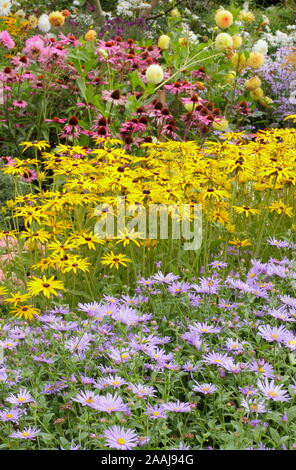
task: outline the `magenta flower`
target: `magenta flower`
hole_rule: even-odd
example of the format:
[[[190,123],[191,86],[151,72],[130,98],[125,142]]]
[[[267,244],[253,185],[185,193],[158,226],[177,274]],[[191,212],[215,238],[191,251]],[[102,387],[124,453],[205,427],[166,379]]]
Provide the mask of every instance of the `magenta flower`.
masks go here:
[[[0,32],[0,44],[1,42],[3,46],[8,49],[12,49],[15,47],[15,43],[8,32],[8,31],[5,30]]]
[[[104,435],[106,439],[106,443],[107,447],[116,449],[121,450],[130,450],[133,448],[138,446],[138,436],[133,430],[129,429],[126,430],[119,426],[115,425],[109,428],[104,431]]]
[[[20,108],[25,108],[27,106],[27,102],[23,100],[15,100],[12,102],[13,106]]]

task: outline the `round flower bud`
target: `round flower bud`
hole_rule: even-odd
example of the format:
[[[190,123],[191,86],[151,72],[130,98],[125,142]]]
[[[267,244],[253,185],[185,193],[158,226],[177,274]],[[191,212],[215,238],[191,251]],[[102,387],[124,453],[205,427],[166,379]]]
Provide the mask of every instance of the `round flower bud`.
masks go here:
[[[241,10],[239,14],[239,20],[244,21],[250,23],[252,23],[255,19],[255,17],[253,13],[249,11],[243,10]]]
[[[234,35],[233,37],[232,35],[233,43],[233,48],[235,49],[239,49],[237,48],[241,47],[242,43],[242,37],[239,35]]]
[[[190,112],[193,111],[193,110],[196,105],[196,103],[192,102],[188,102],[184,104],[184,109],[185,107],[186,111]]]
[[[218,27],[220,27],[222,30],[231,26],[233,22],[233,17],[232,13],[227,10],[222,9],[218,9],[215,16],[215,21]]]
[[[38,20],[36,16],[34,15],[30,15],[28,18],[30,25],[30,26],[32,29],[37,27],[38,23]]]
[[[264,106],[265,107],[270,107],[271,104],[272,106],[273,101],[270,97],[266,96],[263,97],[259,100],[260,104]]]
[[[226,130],[229,126],[229,124],[228,120],[224,118],[220,118],[220,119],[213,122],[213,129],[216,130],[222,131]]]
[[[70,16],[71,14],[71,12],[67,9],[63,9],[61,12],[61,13],[65,18]]]
[[[19,9],[15,14],[15,15],[18,19],[22,20],[24,19],[26,15],[24,11],[25,10]]]
[[[43,14],[39,17],[38,22],[38,26],[39,30],[45,33],[47,33],[49,32],[51,28],[51,24],[50,24],[48,15],[47,14]]]
[[[233,83],[234,80],[236,76],[236,72],[235,71],[232,71],[228,72],[225,78],[225,81],[230,84]]]
[[[172,17],[179,18],[181,17],[180,11],[176,8],[172,9],[170,14]]]
[[[49,18],[50,23],[52,26],[59,27],[63,26],[65,21],[65,17],[62,14],[62,13],[58,11],[53,11],[55,12],[50,13]]]
[[[85,34],[84,39],[87,41],[92,41],[96,39],[96,31],[94,30],[90,30]]]
[[[258,52],[251,52],[247,61],[247,65],[252,68],[255,69],[260,68],[264,63],[264,56],[262,53]]]
[[[168,49],[170,42],[170,37],[164,34],[160,36],[158,40],[158,47],[163,50],[166,49]]]
[[[242,53],[235,53],[231,58],[231,62],[236,70],[239,71],[240,71],[245,67],[246,63],[246,58],[244,54]]]
[[[184,37],[182,37],[178,39],[178,42],[181,47],[186,47],[189,43],[189,42],[188,38]]]
[[[245,88],[250,91],[254,91],[255,90],[259,87],[260,87],[262,83],[261,79],[257,76],[254,76],[245,82]]]
[[[250,92],[250,94],[251,98],[255,100],[259,100],[259,99],[263,98],[264,94],[264,93],[261,87],[259,87],[254,90]]]
[[[232,38],[229,34],[225,33],[221,33],[219,34],[218,34],[215,40],[215,48],[220,51],[223,51],[229,48],[232,48],[233,46],[233,42]]]
[[[146,70],[146,74],[145,72],[146,78],[148,83],[155,84],[155,85],[161,83],[164,77],[164,73],[162,69],[159,65],[155,64],[151,64]]]

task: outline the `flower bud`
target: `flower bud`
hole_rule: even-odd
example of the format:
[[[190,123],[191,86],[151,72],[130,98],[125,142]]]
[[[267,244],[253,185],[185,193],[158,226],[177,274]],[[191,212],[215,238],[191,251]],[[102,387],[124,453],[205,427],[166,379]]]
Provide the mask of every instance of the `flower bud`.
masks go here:
[[[57,11],[53,11],[55,12],[50,13],[49,17],[49,21],[52,26],[59,27],[63,26],[65,21],[65,17],[63,16],[61,12]]]
[[[170,14],[172,17],[179,18],[181,17],[180,11],[176,8],[172,9]]]
[[[260,68],[264,63],[264,56],[262,53],[258,52],[251,52],[247,61],[247,65],[252,68],[255,69]]]
[[[241,47],[242,43],[242,37],[239,35],[234,35],[233,37],[232,35],[233,43],[233,48],[235,49],[239,49],[237,48]]]
[[[259,99],[263,98],[264,94],[264,93],[261,87],[259,87],[254,90],[250,92],[250,94],[251,98],[255,100],[259,100]]]
[[[215,40],[215,48],[220,51],[223,51],[229,48],[232,48],[233,46],[233,42],[232,38],[229,34],[225,33],[221,33],[219,34],[218,34]]]
[[[235,71],[232,71],[228,72],[225,78],[225,81],[230,84],[233,83],[234,80],[236,76],[236,72]]]
[[[181,47],[186,47],[189,43],[189,42],[188,38],[184,37],[182,37],[178,39],[178,42]]]
[[[168,49],[170,42],[170,37],[167,35],[164,34],[160,36],[158,40],[158,47],[163,50],[166,49]]]
[[[242,53],[235,53],[231,58],[231,62],[237,71],[241,71],[245,66],[247,61],[245,55]]]
[[[220,119],[213,122],[213,129],[216,130],[222,131],[226,130],[229,126],[229,124],[228,120],[224,118],[220,118]]]
[[[146,76],[147,82],[149,83],[156,84],[154,85],[161,83],[164,77],[164,74],[162,69],[159,65],[155,64],[151,64],[147,69],[145,74]]]
[[[232,25],[233,21],[233,17],[232,13],[227,10],[222,9],[218,9],[215,16],[215,21],[217,25],[218,26],[222,29],[228,28],[228,27]]]
[[[245,82],[245,88],[249,91],[253,91],[260,87],[262,83],[260,78],[258,76],[254,76]]]
[[[86,41],[92,41],[96,39],[96,31],[94,30],[89,30],[85,35],[84,37]]]

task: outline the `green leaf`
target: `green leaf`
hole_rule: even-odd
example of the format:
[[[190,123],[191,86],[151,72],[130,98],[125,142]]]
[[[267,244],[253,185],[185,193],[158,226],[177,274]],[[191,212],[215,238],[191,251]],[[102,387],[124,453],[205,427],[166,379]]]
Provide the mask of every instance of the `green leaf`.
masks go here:
[[[270,434],[272,438],[275,443],[275,444],[279,445],[281,440],[281,438],[278,432],[278,431],[273,428],[269,428]]]

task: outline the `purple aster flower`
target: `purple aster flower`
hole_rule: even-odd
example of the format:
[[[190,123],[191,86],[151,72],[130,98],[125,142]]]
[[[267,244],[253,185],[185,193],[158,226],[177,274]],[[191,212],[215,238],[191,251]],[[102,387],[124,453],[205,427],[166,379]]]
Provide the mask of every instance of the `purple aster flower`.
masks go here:
[[[17,347],[18,343],[18,341],[13,341],[9,339],[1,341],[0,342],[0,348],[11,350],[15,349]]]
[[[192,389],[193,391],[201,393],[205,395],[214,393],[218,390],[216,386],[213,384],[209,383],[205,383],[199,384],[198,382],[194,381],[196,385],[194,385]]]
[[[203,360],[206,364],[210,364],[222,366],[225,362],[227,360],[231,359],[227,354],[223,354],[214,352],[212,352],[205,355]]]
[[[267,410],[265,404],[261,401],[257,399],[252,399],[248,398],[248,399],[243,398],[241,402],[241,406],[247,410],[248,414],[248,415],[252,412],[258,414],[262,413],[266,413]]]
[[[43,354],[39,355],[41,356],[32,356],[32,359],[37,362],[45,363],[50,364],[54,363],[56,359],[50,358],[46,359],[45,355]]]
[[[130,450],[133,448],[138,446],[138,436],[133,430],[129,429],[125,430],[126,429],[116,425],[109,428],[104,431],[104,435],[106,439],[106,444],[109,448],[113,448],[121,450]]]
[[[259,335],[267,341],[270,342],[275,342],[279,343],[283,342],[288,332],[288,330],[283,326],[276,327],[272,327],[269,325],[262,325],[258,327]]]
[[[162,405],[163,410],[167,411],[176,412],[191,412],[192,410],[190,403],[181,402],[179,400],[175,402],[169,402]]]
[[[200,278],[200,286],[196,285],[191,286],[199,293],[210,294],[216,294],[219,292],[221,280],[217,279],[216,277],[212,276],[213,277],[205,278]]]
[[[128,389],[132,391],[138,398],[142,398],[146,399],[147,397],[151,397],[155,396],[156,390],[154,387],[150,386],[146,386],[141,384],[137,384],[135,385],[130,383],[128,387]]]
[[[201,300],[202,300],[200,296],[194,294],[190,294],[189,292],[188,297],[188,298],[192,307],[198,307],[200,304]]]
[[[96,380],[94,378],[81,375],[80,377],[80,381],[84,384],[87,385],[92,385],[96,383]]]
[[[238,387],[239,391],[244,394],[244,395],[249,396],[257,395],[258,393],[258,389],[256,389],[252,386],[246,386],[244,387]]]
[[[286,305],[290,306],[291,307],[296,308],[296,298],[292,297],[288,295],[281,296],[281,294],[279,297],[281,301],[282,302]]]
[[[221,299],[218,305],[219,308],[223,309],[229,311],[227,310],[232,310],[238,308],[238,304],[228,302],[224,299]]]
[[[112,314],[112,318],[115,320],[125,324],[129,326],[134,326],[138,324],[138,323],[142,321],[142,319],[133,308],[123,305],[119,306],[118,306],[116,311]]]
[[[86,391],[85,392],[81,392],[75,396],[72,400],[83,405],[84,406],[88,406],[92,408],[96,408],[99,398],[99,396],[95,395],[94,392]]]
[[[249,370],[252,371],[256,372],[258,374],[263,376],[264,377],[272,378],[274,377],[274,373],[273,366],[270,364],[264,361],[259,359],[260,360],[255,360],[250,364],[248,366]]]
[[[190,446],[181,442],[180,442],[178,447],[174,447],[167,449],[170,450],[190,450],[191,448]]]
[[[44,394],[53,394],[58,393],[62,390],[68,387],[69,386],[65,383],[66,382],[58,381],[52,384],[46,384],[44,389],[39,393]]]
[[[278,240],[274,238],[268,238],[267,241],[271,246],[276,246],[278,248],[289,248],[290,245],[289,244],[287,241],[279,240]]]
[[[201,369],[202,367],[202,365],[201,364],[195,365],[193,364],[189,361],[187,361],[183,366],[183,370],[187,372],[195,372]]]
[[[294,333],[290,332],[285,336],[283,343],[286,346],[293,351],[295,351],[296,349],[296,335]]]
[[[200,335],[208,333],[219,333],[221,330],[221,328],[211,325],[210,325],[206,322],[203,323],[197,322],[190,326],[190,330],[191,330],[199,334]]]
[[[153,419],[158,419],[162,418],[165,419],[167,418],[167,414],[166,416],[165,411],[162,406],[155,405],[153,406],[148,404],[145,412],[143,413],[149,416]]]
[[[19,393],[16,395],[10,394],[6,399],[6,401],[10,402],[11,404],[18,405],[22,405],[30,402],[34,402],[34,400],[30,392],[25,389],[20,389]]]
[[[140,436],[138,439],[138,445],[140,446],[144,446],[150,442],[150,437],[146,436]]]
[[[121,364],[127,362],[132,358],[132,354],[129,348],[123,349],[125,348],[117,348],[111,347],[108,352],[107,354],[109,358],[113,360],[115,363],[116,364]]]
[[[130,410],[128,406],[124,403],[121,397],[116,393],[113,395],[109,393],[108,392],[106,396],[100,396],[97,401],[94,407],[95,407],[96,410],[109,413],[110,414],[113,412],[123,412],[126,414],[130,414]]]
[[[245,350],[243,343],[241,343],[237,340],[231,339],[233,338],[228,338],[226,342],[225,347],[229,353],[230,352],[231,352],[236,355],[238,354],[242,354]],[[244,342],[244,344],[248,344],[246,343]]]
[[[107,386],[111,386],[114,388],[119,388],[123,385],[128,383],[124,380],[124,379],[117,375],[114,376],[110,375],[106,378],[104,380],[107,385]]]
[[[9,410],[8,409],[4,409],[0,411],[0,421],[5,422],[9,421],[18,423],[18,421],[20,418],[25,412],[25,411],[18,408],[13,408]]]
[[[162,284],[168,284],[178,279],[179,279],[180,276],[178,275],[174,275],[173,273],[169,273],[165,275],[160,271],[152,277],[154,280],[155,281]]]
[[[172,294],[172,295],[176,295],[181,293],[185,293],[190,289],[191,285],[187,283],[183,282],[174,282],[169,286],[168,287],[168,292]]]
[[[214,261],[209,264],[209,266],[214,267],[214,268],[219,270],[220,269],[227,267],[228,263],[220,261],[216,260],[218,261]]]
[[[112,367],[106,366],[99,366],[98,369],[104,374],[112,374],[117,372],[118,370]]]
[[[9,437],[13,438],[22,439],[27,439],[34,440],[36,437],[41,431],[33,427],[26,427],[28,428],[24,428],[23,431],[17,431],[12,433]]]
[[[272,379],[270,383],[266,377],[264,382],[260,380],[257,383],[258,388],[265,397],[270,400],[277,401],[282,401],[282,402],[291,400],[290,399],[290,398],[287,391],[283,389],[283,385],[275,385],[273,380]]]

